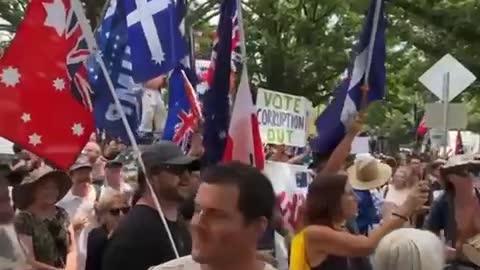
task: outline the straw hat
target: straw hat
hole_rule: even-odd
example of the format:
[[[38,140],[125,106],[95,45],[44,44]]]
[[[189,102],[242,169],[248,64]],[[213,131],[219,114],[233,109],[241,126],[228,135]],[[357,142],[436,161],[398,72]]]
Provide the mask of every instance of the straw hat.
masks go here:
[[[480,234],[477,235],[467,240],[467,242],[463,245],[462,250],[465,256],[473,263],[478,266],[480,266]]]
[[[476,172],[480,171],[480,160],[479,160],[473,155],[466,154],[464,155],[458,155],[450,157],[447,161],[442,167],[441,165],[441,173],[444,177],[445,176],[449,174],[461,172],[472,172],[476,171]]]
[[[450,157],[442,167],[442,168],[447,169],[455,167],[465,166],[474,165],[480,165],[480,160],[479,160],[474,156],[476,155],[467,154],[463,154],[465,155],[457,155]]]
[[[42,165],[42,166],[30,172],[25,176],[20,184],[14,187],[12,196],[16,207],[22,210],[28,207],[32,202],[32,194],[35,189],[40,182],[48,178],[54,179],[58,187],[59,193],[57,200],[58,201],[65,196],[65,195],[69,190],[72,184],[69,176],[64,172],[56,170],[46,165]]]
[[[348,168],[347,171],[349,181],[353,188],[359,190],[368,190],[380,187],[389,181],[392,175],[392,168],[388,165],[381,162],[368,154],[360,154],[357,155],[353,165]]]

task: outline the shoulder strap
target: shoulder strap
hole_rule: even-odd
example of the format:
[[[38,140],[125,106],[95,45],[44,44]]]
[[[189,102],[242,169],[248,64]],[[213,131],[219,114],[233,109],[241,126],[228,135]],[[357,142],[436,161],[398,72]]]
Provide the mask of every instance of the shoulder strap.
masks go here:
[[[386,185],[384,189],[383,196],[384,200],[385,199],[389,190],[389,185]]]
[[[454,195],[450,192],[446,192],[445,197],[446,195],[448,209],[447,214],[448,212],[448,220],[447,227],[446,229],[451,237],[451,246],[454,247],[457,239],[457,226],[455,216]]]

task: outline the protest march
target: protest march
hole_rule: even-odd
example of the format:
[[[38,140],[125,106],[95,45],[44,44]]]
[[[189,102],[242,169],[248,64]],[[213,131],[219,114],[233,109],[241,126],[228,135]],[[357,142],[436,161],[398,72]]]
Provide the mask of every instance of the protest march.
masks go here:
[[[480,270],[480,127],[476,88],[477,56],[466,53],[479,41],[480,31],[468,22],[480,8],[480,0],[452,1],[364,0],[353,3],[348,1],[198,0],[0,0],[0,270],[451,270]]]

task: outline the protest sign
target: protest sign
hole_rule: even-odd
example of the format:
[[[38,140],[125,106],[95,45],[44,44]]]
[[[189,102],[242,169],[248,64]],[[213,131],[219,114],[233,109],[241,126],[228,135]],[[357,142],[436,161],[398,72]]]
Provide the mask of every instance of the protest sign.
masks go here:
[[[307,106],[308,101],[306,98],[268,90],[260,88],[257,93],[257,115],[263,142],[274,144],[282,144],[300,147],[304,147],[306,143],[307,119]]]
[[[306,166],[294,165],[286,163],[266,161],[264,171],[265,175],[269,178],[272,183],[283,220],[285,227],[293,232],[301,221],[300,210],[305,201],[308,188],[308,184],[313,180],[308,169]]]

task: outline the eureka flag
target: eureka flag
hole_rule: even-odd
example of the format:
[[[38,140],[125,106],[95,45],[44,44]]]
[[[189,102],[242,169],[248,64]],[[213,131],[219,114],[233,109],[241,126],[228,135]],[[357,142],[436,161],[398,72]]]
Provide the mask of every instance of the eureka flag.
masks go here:
[[[369,86],[368,98],[367,102],[384,99],[385,93],[385,57],[386,53],[385,42],[385,36],[386,20],[384,12],[384,0],[372,0],[370,6],[364,27],[353,61],[353,65],[349,71],[348,76],[335,91],[334,95],[334,99],[317,119],[316,124],[318,135],[313,142],[312,148],[313,152],[323,155],[331,153],[344,137],[351,121],[359,112],[362,98],[361,86],[365,84]],[[367,67],[370,67],[369,80],[365,82]]]
[[[127,28],[125,12],[122,5],[118,5],[116,0],[111,0],[100,27],[96,33],[96,38],[100,52],[107,69],[117,95],[127,118],[128,123],[134,132],[137,130],[141,113],[141,104],[140,100],[141,96],[141,86],[134,83],[132,76],[131,50],[127,43]],[[108,136],[119,139],[125,143],[130,143],[127,133],[119,112],[112,95],[108,87],[106,79],[95,57],[92,57],[89,61],[89,80],[94,90],[94,109],[97,128]]]
[[[173,0],[122,0],[126,13],[126,20],[128,31],[128,43],[131,49],[131,53],[133,69],[133,77],[136,82],[144,82],[167,73],[175,68],[181,59],[183,59],[187,53],[187,48],[178,25],[177,11]]]

